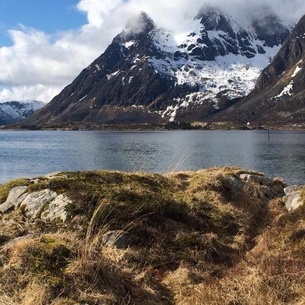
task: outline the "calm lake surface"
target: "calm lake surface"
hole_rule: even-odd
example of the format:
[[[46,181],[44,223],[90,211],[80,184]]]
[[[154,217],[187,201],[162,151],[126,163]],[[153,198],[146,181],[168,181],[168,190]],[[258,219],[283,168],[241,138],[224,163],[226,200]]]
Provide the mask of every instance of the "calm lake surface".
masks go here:
[[[267,131],[129,131],[124,132],[106,131],[0,131],[0,183],[19,177],[33,177],[56,171],[70,171],[100,169],[131,171],[167,172],[177,170],[194,170],[216,166],[232,165],[263,172],[270,177],[280,177],[290,184],[305,184],[305,132],[271,132],[269,141]]]

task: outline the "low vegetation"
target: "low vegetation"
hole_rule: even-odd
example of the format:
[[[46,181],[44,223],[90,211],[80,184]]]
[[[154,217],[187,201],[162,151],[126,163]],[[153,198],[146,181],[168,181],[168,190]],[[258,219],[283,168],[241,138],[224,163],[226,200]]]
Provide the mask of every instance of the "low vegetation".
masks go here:
[[[247,171],[237,168],[226,167],[192,172],[177,172],[164,175],[155,174],[96,171],[87,172],[61,173],[48,178],[43,177],[32,180],[24,179],[0,186],[0,204],[4,202],[11,188],[17,185],[27,185],[27,192],[34,192],[46,189],[65,194],[73,200],[65,207],[69,218],[64,222],[45,222],[40,219],[29,219],[19,207],[1,215],[0,238],[0,305],[33,305],[158,304],[225,304],[230,305],[247,304],[251,305],[270,304],[305,304],[305,264],[305,208],[301,207],[293,212],[286,212],[282,199],[284,183],[277,179],[269,180],[261,174]],[[107,237],[116,236],[113,242],[109,243]]]

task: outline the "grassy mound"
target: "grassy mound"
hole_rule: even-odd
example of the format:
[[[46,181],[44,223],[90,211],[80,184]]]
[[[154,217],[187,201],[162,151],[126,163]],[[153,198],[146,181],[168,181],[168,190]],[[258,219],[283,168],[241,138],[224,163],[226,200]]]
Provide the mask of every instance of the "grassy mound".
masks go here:
[[[261,174],[242,170],[238,168],[215,168],[196,172],[171,173],[166,175],[99,171],[68,173],[61,173],[50,178],[43,177],[33,180],[21,180],[0,186],[1,203],[5,201],[10,189],[17,185],[27,185],[27,192],[49,189],[59,194],[65,193],[73,201],[65,208],[69,219],[64,222],[45,222],[40,219],[28,219],[22,210],[18,208],[2,215],[0,231],[0,304],[42,304],[91,305],[100,304],[285,304],[305,301],[304,284],[300,271],[305,264],[305,245],[304,208],[288,214],[283,208],[282,197],[284,184],[280,181],[267,179]],[[108,243],[108,236],[115,236],[113,243]]]

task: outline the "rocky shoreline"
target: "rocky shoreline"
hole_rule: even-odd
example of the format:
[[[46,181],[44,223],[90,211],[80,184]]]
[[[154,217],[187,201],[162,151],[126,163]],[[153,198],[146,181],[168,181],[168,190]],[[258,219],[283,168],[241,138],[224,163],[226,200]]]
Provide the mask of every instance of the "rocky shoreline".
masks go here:
[[[159,130],[157,131],[168,130],[261,130],[284,131],[305,131],[305,124],[301,123],[271,124],[264,124],[260,125],[256,124],[238,124],[230,122],[173,122],[158,124],[104,124],[82,123],[75,123],[55,125],[29,125],[25,126],[21,125],[4,125],[0,126],[0,130],[60,130],[75,131],[80,130],[87,131],[85,130],[117,131]]]

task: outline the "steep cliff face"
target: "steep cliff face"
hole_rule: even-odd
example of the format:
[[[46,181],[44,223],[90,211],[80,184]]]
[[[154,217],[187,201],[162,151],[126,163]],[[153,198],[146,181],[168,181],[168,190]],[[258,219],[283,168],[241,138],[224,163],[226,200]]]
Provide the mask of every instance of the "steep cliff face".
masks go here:
[[[269,124],[290,123],[303,123],[305,118],[305,51],[305,16],[303,16],[270,64],[262,72],[258,79],[255,87],[249,96],[242,100],[229,110],[225,112],[221,115],[222,119],[227,119],[240,120],[244,122],[268,122]]]
[[[156,26],[149,16],[144,13],[128,24],[123,32],[116,36],[105,52],[88,67],[42,110],[23,123],[28,124],[58,124],[78,121],[100,123],[119,123],[158,122],[172,120],[202,120],[209,115],[226,108],[251,91],[260,72],[268,64],[270,59],[275,55],[284,39],[288,36],[289,30],[281,24],[278,18],[271,14],[266,14],[260,19],[254,16],[252,26],[247,29],[217,8],[206,7],[191,21],[191,26],[182,33],[175,34]],[[274,27],[273,31],[265,30]]]
[[[289,75],[297,81],[302,73],[300,73],[302,69],[303,65],[302,65],[305,54],[304,52],[305,48],[305,16],[303,16],[292,32],[288,39],[285,42],[282,47],[274,58],[270,65],[265,68],[262,73],[258,79],[256,86],[254,91],[259,91],[267,88],[268,86],[273,85],[278,82],[282,78],[287,78]],[[291,75],[291,69],[295,69]]]

